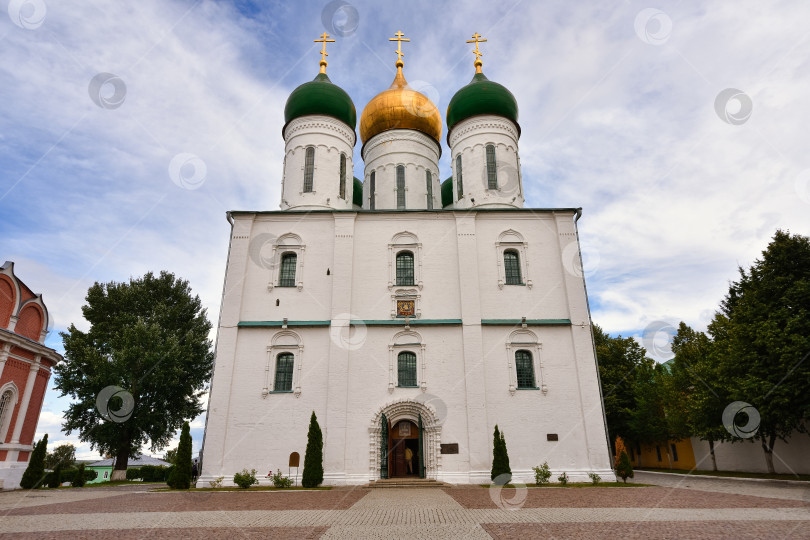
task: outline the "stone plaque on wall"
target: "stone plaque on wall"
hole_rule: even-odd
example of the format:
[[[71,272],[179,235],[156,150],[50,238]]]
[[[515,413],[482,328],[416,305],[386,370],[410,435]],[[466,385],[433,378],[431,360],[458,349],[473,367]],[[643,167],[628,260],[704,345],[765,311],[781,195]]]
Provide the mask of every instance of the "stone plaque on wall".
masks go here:
[[[458,443],[450,443],[448,444],[441,444],[440,454],[458,454],[459,450]]]

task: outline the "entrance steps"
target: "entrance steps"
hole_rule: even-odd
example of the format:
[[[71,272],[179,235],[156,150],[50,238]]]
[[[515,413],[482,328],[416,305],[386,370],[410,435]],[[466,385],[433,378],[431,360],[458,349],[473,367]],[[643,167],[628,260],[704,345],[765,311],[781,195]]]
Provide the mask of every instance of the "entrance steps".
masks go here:
[[[402,477],[402,478],[379,479],[364,486],[370,488],[435,488],[450,487],[450,484],[427,478],[426,479]]]

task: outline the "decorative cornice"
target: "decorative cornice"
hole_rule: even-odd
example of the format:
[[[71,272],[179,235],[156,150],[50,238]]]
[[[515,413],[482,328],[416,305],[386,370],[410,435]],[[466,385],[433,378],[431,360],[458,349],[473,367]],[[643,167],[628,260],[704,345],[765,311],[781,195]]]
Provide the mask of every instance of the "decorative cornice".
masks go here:
[[[284,132],[285,145],[289,143],[292,138],[302,131],[308,130],[325,131],[331,131],[341,136],[349,146],[354,146],[356,139],[356,133],[348,128],[344,123],[327,116],[311,115],[293,119],[287,126]]]
[[[34,354],[40,355],[45,359],[55,364],[64,359],[56,351],[42,344],[3,328],[0,328],[0,341],[8,342],[17,347]]]
[[[361,154],[364,161],[369,161],[367,155],[379,146],[394,142],[409,141],[421,144],[430,149],[435,156],[433,161],[438,161],[441,151],[435,140],[425,134],[415,130],[399,129],[393,129],[376,135],[364,144]],[[395,150],[387,153],[395,153]]]
[[[455,147],[461,139],[478,131],[495,132],[507,135],[515,141],[517,147],[518,133],[516,126],[510,120],[496,116],[477,116],[465,120],[459,123],[452,131],[448,140],[449,144],[451,148]]]

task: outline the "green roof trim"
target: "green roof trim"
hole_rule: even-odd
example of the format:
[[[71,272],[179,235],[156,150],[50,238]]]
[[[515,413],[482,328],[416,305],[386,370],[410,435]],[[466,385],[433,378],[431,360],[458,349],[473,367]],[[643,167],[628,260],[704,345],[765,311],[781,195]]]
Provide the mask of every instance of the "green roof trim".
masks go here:
[[[285,321],[240,321],[237,326],[240,327],[281,327],[285,325]],[[287,321],[286,324],[289,327],[307,327],[330,326],[331,321],[327,320],[320,321]]]
[[[445,208],[453,204],[453,191],[452,176],[441,183],[441,195],[442,207]]]
[[[407,323],[411,326],[447,325],[462,325],[462,319],[417,319],[409,318]],[[403,318],[380,320],[351,320],[350,325],[380,326],[405,326],[406,320],[403,316]]]
[[[362,182],[356,177],[354,177],[353,182],[353,203],[354,205],[362,207],[363,197],[363,192],[362,194],[363,189]]]
[[[288,97],[284,110],[285,126],[296,118],[309,115],[324,115],[333,117],[350,126],[353,131],[356,127],[357,120],[355,106],[347,93],[338,86],[333,84],[325,73],[319,73],[314,80],[298,86]]]
[[[570,319],[526,319],[525,323],[528,325],[538,326],[539,325],[572,325]],[[520,325],[523,323],[523,319],[481,319],[481,325],[509,325],[507,326]]]
[[[476,115],[493,115],[505,117],[515,123],[518,128],[518,135],[520,131],[518,124],[518,106],[515,97],[506,87],[493,81],[489,81],[483,73],[476,73],[470,83],[458,90],[450,101],[447,112],[448,140],[453,127],[461,121]]]

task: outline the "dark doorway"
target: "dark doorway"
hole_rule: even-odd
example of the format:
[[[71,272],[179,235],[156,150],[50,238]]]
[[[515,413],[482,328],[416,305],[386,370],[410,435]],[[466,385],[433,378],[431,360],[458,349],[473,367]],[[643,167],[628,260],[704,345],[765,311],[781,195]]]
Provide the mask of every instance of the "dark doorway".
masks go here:
[[[412,422],[403,419],[392,427],[389,442],[390,446],[389,459],[390,477],[419,477],[419,454],[421,450],[419,447],[419,434],[417,426]]]

